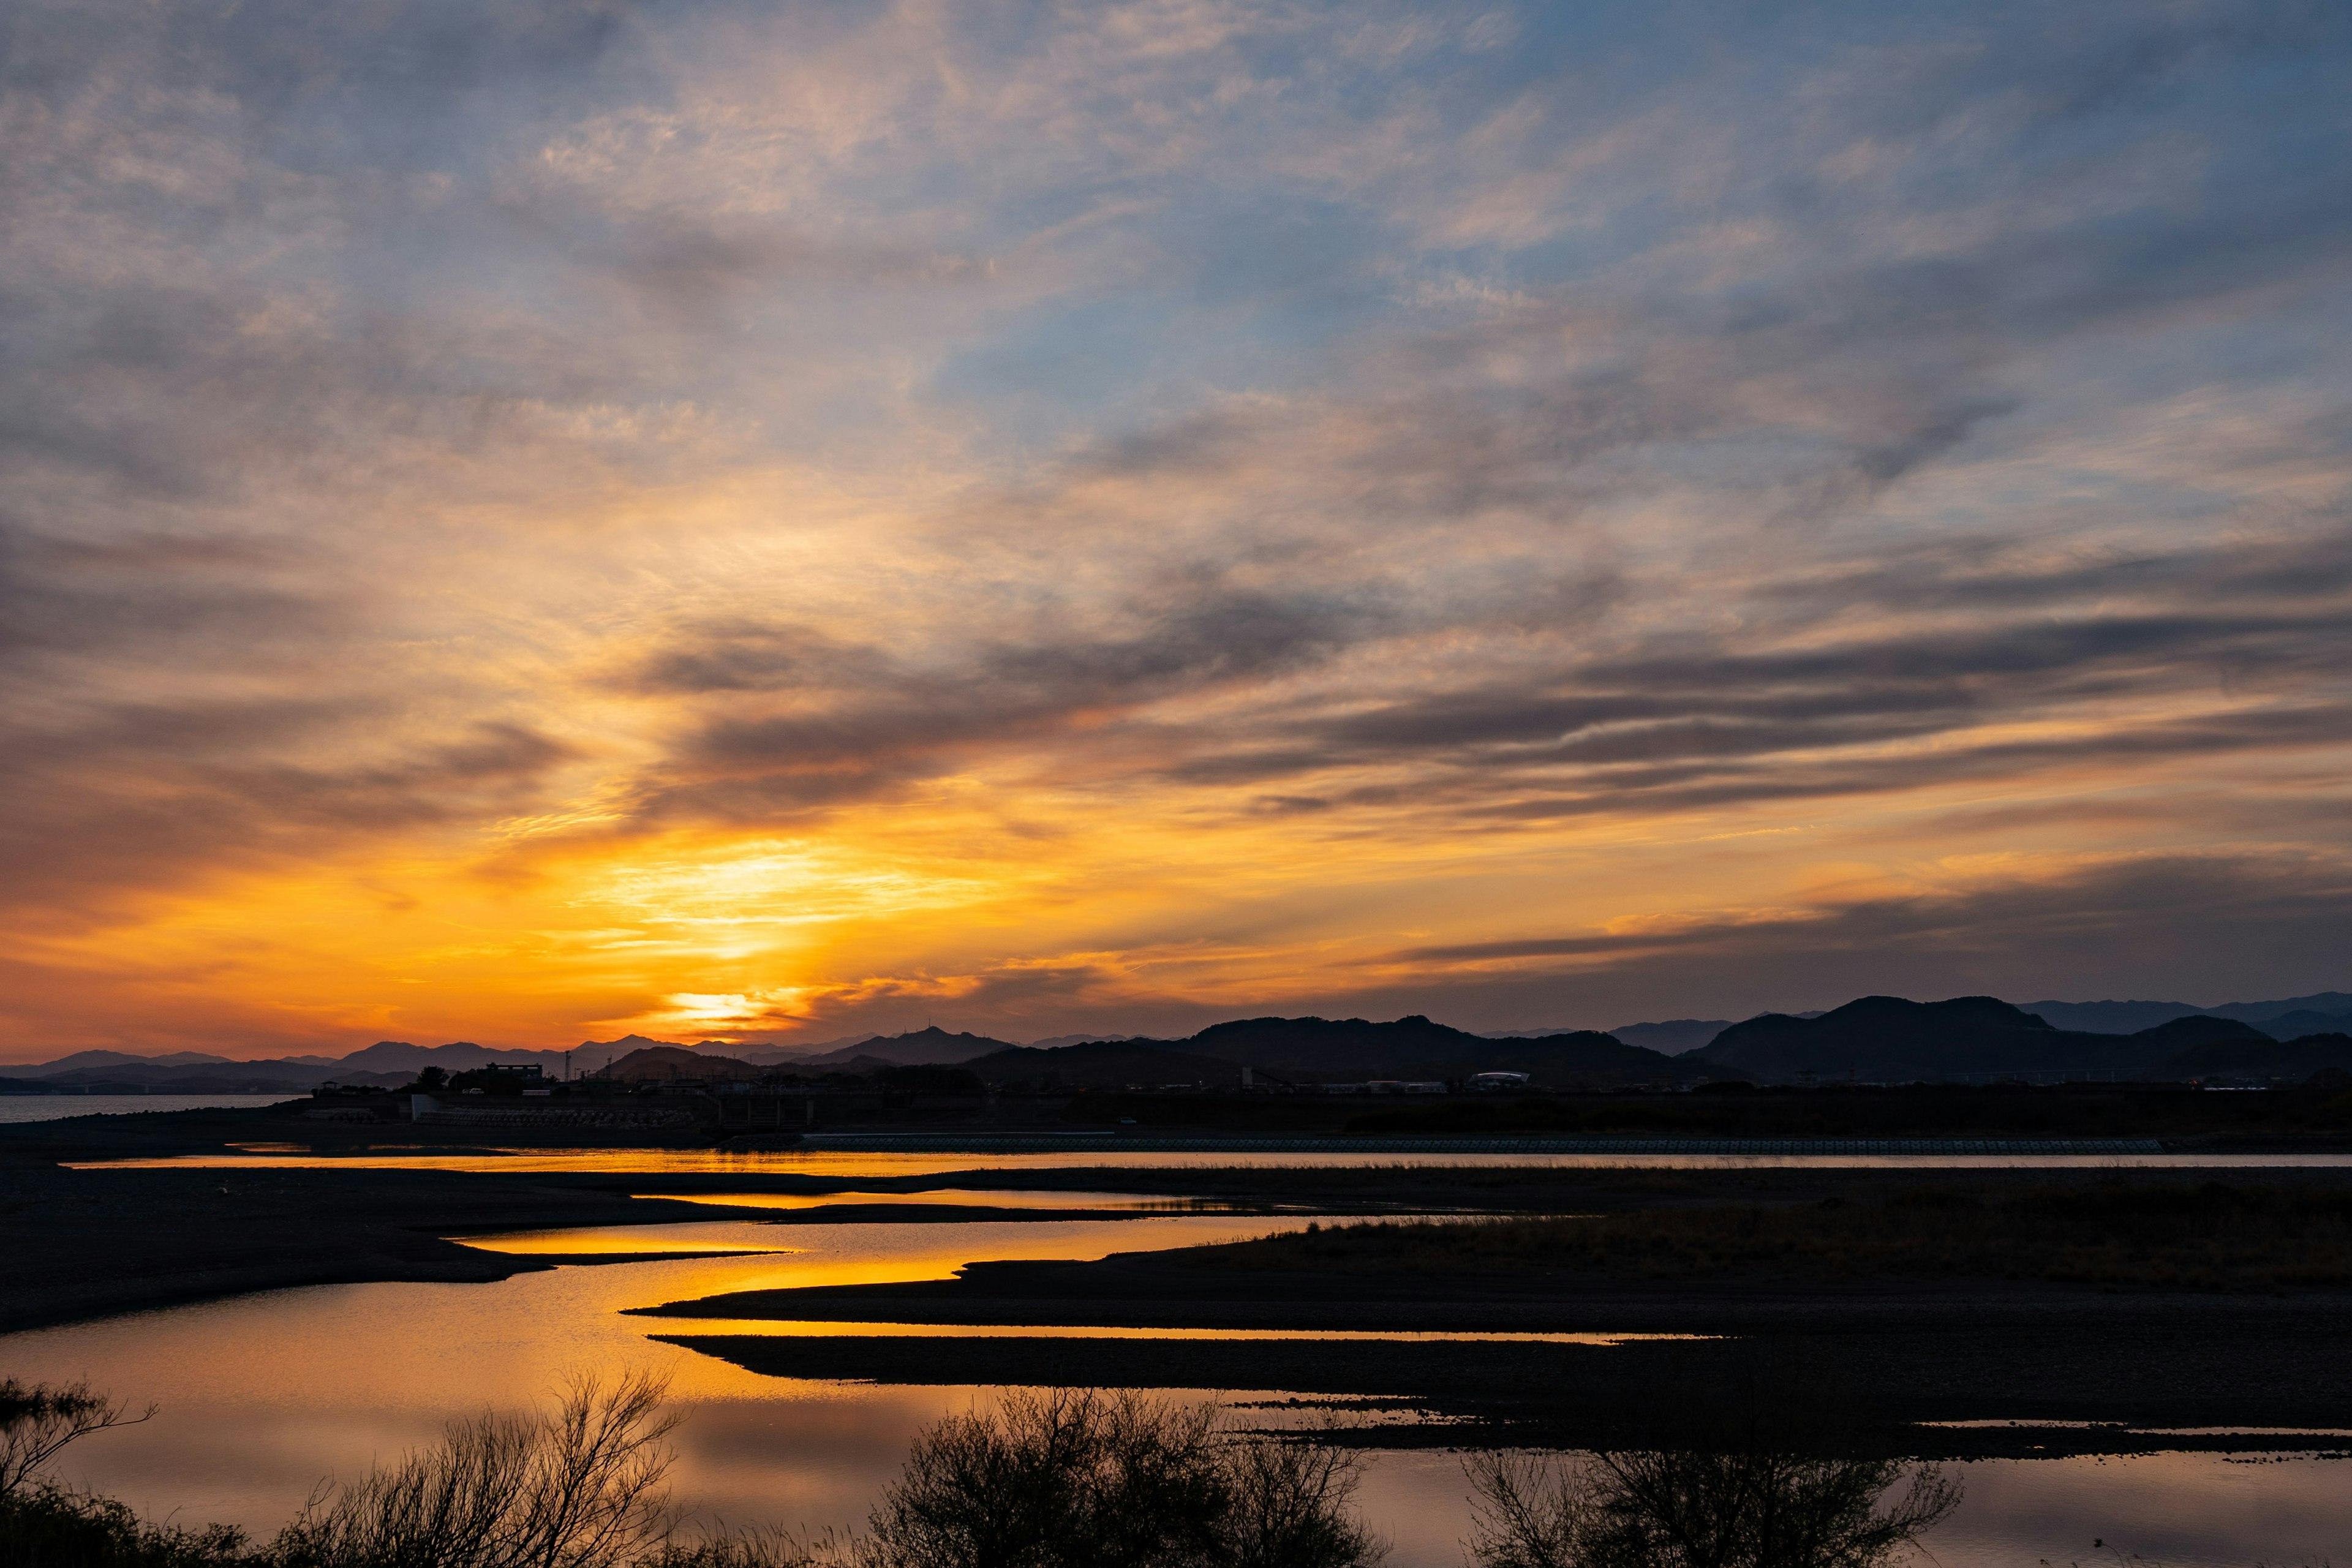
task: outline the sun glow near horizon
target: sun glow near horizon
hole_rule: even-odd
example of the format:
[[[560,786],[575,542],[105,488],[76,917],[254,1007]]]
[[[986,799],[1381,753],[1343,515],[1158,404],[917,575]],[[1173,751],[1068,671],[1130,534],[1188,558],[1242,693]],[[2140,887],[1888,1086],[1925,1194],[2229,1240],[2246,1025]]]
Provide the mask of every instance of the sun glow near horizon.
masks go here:
[[[1004,1037],[1186,1030],[1234,1012],[1425,1013],[1477,1028],[1585,1026],[1827,1005],[1856,994],[2269,995],[2343,984],[2340,931],[2352,921],[2352,264],[2334,108],[2343,38],[2316,18],[2248,31],[2089,1],[1998,25],[1930,7],[1689,13],[1122,7],[1034,17],[671,9],[601,22],[248,7],[220,33],[142,13],[95,30],[37,5],[0,96],[28,390],[0,530],[8,1037],[26,1049],[346,1050],[377,1037],[554,1047],[608,1033],[810,1040],[937,1019]]]

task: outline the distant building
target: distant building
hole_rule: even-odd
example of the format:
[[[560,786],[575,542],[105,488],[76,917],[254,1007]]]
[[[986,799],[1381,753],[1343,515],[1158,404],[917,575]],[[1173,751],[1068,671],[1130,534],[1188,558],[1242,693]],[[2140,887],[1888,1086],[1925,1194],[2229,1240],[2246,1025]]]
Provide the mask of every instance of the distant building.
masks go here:
[[[1509,1091],[1526,1089],[1531,1083],[1531,1076],[1525,1072],[1494,1070],[1473,1074],[1467,1080],[1469,1088],[1475,1091]]]

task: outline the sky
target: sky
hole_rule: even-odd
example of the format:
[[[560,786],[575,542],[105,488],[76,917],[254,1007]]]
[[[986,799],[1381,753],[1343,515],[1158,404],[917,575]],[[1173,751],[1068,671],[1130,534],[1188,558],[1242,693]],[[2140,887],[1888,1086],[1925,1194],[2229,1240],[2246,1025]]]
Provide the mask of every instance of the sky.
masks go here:
[[[2352,9],[2222,0],[1465,5],[1150,0],[1094,5],[16,0],[0,29],[0,1047],[278,1053],[394,1038],[544,1047],[619,1036],[809,1042],[936,1023],[1018,1039],[1083,1030],[1176,1034],[1234,1015],[1429,1016],[1474,1029],[1560,1027],[1833,1005],[1857,994],[2223,1001],[2352,986]]]

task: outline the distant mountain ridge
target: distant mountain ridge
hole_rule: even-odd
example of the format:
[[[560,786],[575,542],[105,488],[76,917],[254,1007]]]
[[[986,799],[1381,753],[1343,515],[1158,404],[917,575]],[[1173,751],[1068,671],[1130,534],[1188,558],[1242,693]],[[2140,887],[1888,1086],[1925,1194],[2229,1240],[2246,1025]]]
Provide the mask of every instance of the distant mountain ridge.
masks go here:
[[[813,1067],[845,1065],[856,1058],[869,1058],[897,1066],[932,1065],[957,1065],[998,1052],[1017,1048],[1010,1042],[967,1033],[952,1033],[929,1026],[924,1029],[892,1037],[874,1037],[821,1056],[798,1058],[796,1064]]]
[[[2179,1017],[2199,1015],[2226,1018],[2252,1025],[2274,1038],[2292,1039],[2322,1025],[2340,1029],[2352,1025],[2352,994],[2328,992],[2264,1002],[2235,1003],[2202,1007],[2184,1003],[2152,1001],[2108,1001],[2080,1003],[2047,1001],[2018,1005],[2024,1011],[2041,1016],[2055,1028],[2087,1033],[2132,1034]]]
[[[824,1041],[731,1047],[736,1055],[752,1063],[789,1063],[805,1060],[879,1037],[870,1032],[840,1037]]]
[[[58,1088],[84,1090],[111,1085],[132,1090],[165,1089],[188,1093],[304,1092],[326,1081],[391,1088],[412,1081],[424,1067],[437,1066],[452,1073],[487,1065],[538,1065],[552,1076],[563,1071],[564,1053],[557,1051],[503,1050],[461,1040],[432,1047],[386,1039],[336,1058],[312,1056],[238,1061],[188,1052],[151,1059],[122,1053],[80,1053],[58,1062],[15,1068],[11,1076]],[[77,1068],[63,1065],[95,1055],[113,1058]]]
[[[1233,1021],[1213,1026],[1174,1045],[1191,1053],[1312,1079],[1318,1076],[1453,1077],[1481,1070],[1528,1070],[1524,1062],[1556,1069],[1570,1065],[1598,1071],[1654,1071],[1666,1061],[1660,1054],[1628,1046],[1600,1031],[1567,1031],[1528,1039],[1494,1040],[1412,1015],[1390,1022],[1271,1017]]]
[[[758,1078],[758,1068],[744,1060],[686,1047],[659,1044],[641,1047],[597,1070],[599,1075],[625,1082],[656,1082],[709,1078],[722,1070],[726,1076],[748,1079]]]
[[[1625,1044],[1640,1044],[1671,1056],[1706,1044],[1735,1020],[1685,1018],[1613,1026],[1601,1032],[1614,1036]],[[1496,1040],[1529,1039],[1581,1032],[1578,1026],[1561,1026],[1543,1028],[1479,1031],[1480,1037]]]
[[[1681,1060],[1768,1083],[1807,1079],[1897,1082],[2024,1073],[2095,1073],[2169,1080],[2226,1071],[2257,1072],[2261,1061],[2284,1059],[2280,1044],[2247,1022],[2208,1015],[2181,1016],[2126,1036],[2053,1028],[2042,1016],[1990,997],[1960,997],[1927,1005],[1888,996],[1863,997],[1812,1019],[1770,1013],[1733,1026]]]
[[[931,1027],[894,1036],[853,1036],[800,1046],[736,1046],[712,1039],[692,1045],[632,1034],[612,1041],[584,1041],[568,1054],[570,1072],[580,1077],[643,1051],[680,1054],[653,1060],[864,1071],[881,1066],[968,1066],[994,1081],[1227,1081],[1245,1066],[1274,1079],[1306,1082],[1376,1078],[1457,1078],[1481,1070],[1527,1071],[1549,1082],[1612,1085],[1743,1075],[1771,1082],[1801,1074],[1905,1081],[1923,1077],[2074,1070],[2189,1078],[2231,1072],[2287,1076],[2294,1062],[2352,1066],[2331,1038],[2352,1037],[2352,993],[2327,992],[2207,1008],[2155,1000],[2013,1005],[1982,996],[1925,1004],[1887,997],[1864,997],[1827,1013],[1767,1014],[1739,1023],[1686,1018],[1624,1026],[1611,1032],[1567,1029],[1471,1034],[1415,1015],[1386,1022],[1275,1017],[1227,1020],[1177,1040],[1097,1035],[1058,1036],[1024,1047],[985,1036]],[[0,1067],[0,1077],[42,1090],[306,1091],[325,1080],[397,1087],[430,1065],[453,1072],[487,1065],[537,1065],[552,1077],[565,1071],[567,1052],[382,1040],[339,1058],[313,1055],[245,1061],[189,1050],[152,1057],[97,1048],[47,1061]]]
[[[2315,1033],[2352,1030],[2352,993],[2329,992],[2297,997],[2204,1007],[2186,1003],[2157,1001],[2038,1002],[2013,1005],[2023,1012],[2037,1015],[2059,1031],[2121,1036],[2135,1034],[2179,1018],[2198,1016],[2222,1017],[2246,1023],[2273,1038],[2284,1041]],[[1622,1041],[1676,1055],[1704,1047],[1734,1023],[1728,1020],[1676,1019],[1613,1026],[1608,1031]],[[1488,1038],[1524,1038],[1565,1032],[1555,1029],[1486,1032]],[[1822,1009],[1787,1015],[1803,1019],[1822,1016]]]
[[[173,1067],[228,1062],[229,1058],[207,1053],[184,1051],[151,1058],[112,1050],[90,1049],[78,1052],[53,1061],[40,1064],[26,1064],[23,1069],[54,1072],[126,1064],[135,1064],[158,1067]]]
[[[1416,1014],[1389,1022],[1347,1019],[1265,1017],[1224,1022],[1178,1040],[1135,1039],[1046,1048],[1015,1047],[963,1064],[989,1081],[1059,1083],[1067,1087],[1118,1088],[1132,1083],[1198,1082],[1213,1086],[1237,1084],[1244,1067],[1266,1082],[1309,1083],[1376,1079],[1450,1079],[1482,1071],[1523,1071],[1547,1082],[1606,1084],[1673,1081],[1676,1075],[1672,1058],[1594,1031],[1570,1031],[1532,1038],[1493,1038],[1444,1026]]]
[[[1617,1026],[1608,1032],[1628,1045],[1638,1045],[1669,1055],[1680,1055],[1706,1046],[1724,1029],[1732,1026],[1729,1020],[1679,1019]]]

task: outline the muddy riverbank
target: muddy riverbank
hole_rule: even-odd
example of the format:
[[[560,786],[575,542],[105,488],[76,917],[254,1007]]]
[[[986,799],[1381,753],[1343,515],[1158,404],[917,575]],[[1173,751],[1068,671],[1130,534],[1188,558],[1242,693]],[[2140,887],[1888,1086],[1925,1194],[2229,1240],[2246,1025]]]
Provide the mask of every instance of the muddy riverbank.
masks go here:
[[[1893,1453],[2144,1452],[2183,1440],[2131,1437],[2131,1431],[2352,1428],[2352,1292],[2257,1300],[2172,1293],[2124,1296],[2056,1286],[1629,1288],[1467,1291],[1446,1280],[1346,1289],[1316,1276],[1272,1276],[1212,1294],[1169,1258],[1123,1258],[1094,1265],[999,1264],[970,1268],[958,1282],[774,1292],[686,1304],[669,1313],[844,1324],[842,1335],[701,1335],[688,1320],[657,1337],[772,1376],[902,1383],[1073,1384],[1170,1389],[1287,1389],[1312,1394],[1379,1397],[1422,1415],[1412,1430],[1376,1428],[1363,1440],[1415,1444],[1484,1441],[1570,1446],[1695,1439],[1676,1421],[1707,1409],[1706,1394],[1765,1377],[1793,1387],[1829,1391]],[[1559,1333],[1696,1336],[1599,1345],[1471,1339],[1316,1339],[1330,1331],[1399,1334]],[[1238,1338],[1023,1338],[1021,1329],[1045,1326],[1225,1331]],[[856,1334],[858,1322],[963,1325],[972,1332],[950,1339]],[[2251,1440],[2254,1447],[2309,1447],[2304,1437]],[[1940,1425],[2018,1423],[2033,1430]]]
[[[2343,1267],[2347,1197],[2341,1189],[2105,1183],[2054,1190],[1954,1185],[1766,1205],[1751,1200],[1559,1220],[1352,1226],[1213,1247],[1120,1255],[1091,1262],[975,1263],[952,1279],[736,1292],[635,1310],[639,1316],[684,1320],[671,1341],[772,1375],[905,1381],[1077,1382],[1141,1387],[1291,1390],[1394,1399],[1434,1414],[1436,1434],[1467,1426],[1497,1440],[1588,1445],[1698,1440],[1675,1425],[1720,1403],[1663,1392],[1728,1388],[1769,1375],[1793,1390],[1837,1389],[1901,1450],[2011,1451],[2021,1438],[1979,1423],[2075,1424],[2063,1444],[2115,1442],[2112,1429],[2352,1428],[2352,1282]],[[696,1334],[695,1319],[845,1325],[847,1334]],[[866,1323],[956,1326],[963,1337],[857,1336]],[[1620,1335],[1611,1345],[1431,1336]],[[1101,1331],[1102,1337],[1029,1334],[1046,1328]]]

